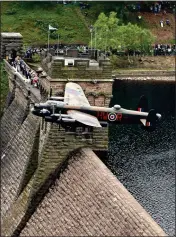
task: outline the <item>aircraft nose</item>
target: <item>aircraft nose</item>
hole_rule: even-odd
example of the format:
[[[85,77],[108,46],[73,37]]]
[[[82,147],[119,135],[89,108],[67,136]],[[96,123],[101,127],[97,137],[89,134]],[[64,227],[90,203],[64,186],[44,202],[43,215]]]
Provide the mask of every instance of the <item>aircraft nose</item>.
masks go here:
[[[40,108],[40,104],[37,104],[37,102],[34,106],[35,110],[36,109]]]

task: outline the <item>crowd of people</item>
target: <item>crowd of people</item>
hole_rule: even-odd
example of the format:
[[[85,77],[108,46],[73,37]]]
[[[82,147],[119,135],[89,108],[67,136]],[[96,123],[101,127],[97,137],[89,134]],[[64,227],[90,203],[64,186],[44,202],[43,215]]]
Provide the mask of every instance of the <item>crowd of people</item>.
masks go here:
[[[147,2],[143,2],[131,3],[129,2],[126,6],[126,7],[129,11],[136,12],[151,12],[155,14],[156,15],[160,13],[165,14],[168,12],[173,13],[175,12],[175,6],[174,2],[168,1],[158,1],[154,2],[150,2],[152,3]]]
[[[32,48],[34,47],[30,47],[25,51],[24,56],[24,58],[31,58],[32,60],[32,56],[36,54],[41,54],[42,52],[46,52],[47,50],[48,49],[41,47],[36,48],[38,47],[36,47]]]
[[[153,49],[153,54],[154,56],[158,56],[165,55],[165,56],[176,55],[176,48],[174,43],[174,45],[164,44],[155,44],[154,48]]]
[[[165,20],[167,21],[161,20],[160,21],[160,26],[163,27],[164,27],[164,25],[168,26],[172,25],[170,24],[170,20],[168,19]]]
[[[78,49],[79,53],[88,53],[88,46],[86,45],[79,44],[71,45],[67,45],[59,44],[59,47],[56,43],[55,45],[50,45],[50,50],[54,51],[55,56],[56,55],[59,54],[63,54],[65,52],[69,49]],[[24,56],[24,58],[31,59],[32,59],[32,58],[35,54],[39,54],[39,55],[43,53],[47,53],[48,49],[49,48],[43,47],[27,47],[29,48],[25,51]]]
[[[37,88],[39,88],[39,79],[37,73],[33,70],[28,67],[22,58],[18,56],[14,58],[10,58],[12,57],[9,55],[8,61],[12,67],[24,77],[24,80],[32,85]]]

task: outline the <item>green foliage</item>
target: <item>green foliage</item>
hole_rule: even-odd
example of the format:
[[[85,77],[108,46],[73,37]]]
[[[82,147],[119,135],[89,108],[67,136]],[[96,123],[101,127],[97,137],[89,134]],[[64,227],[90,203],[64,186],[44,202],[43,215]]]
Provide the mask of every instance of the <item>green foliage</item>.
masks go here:
[[[136,67],[137,65],[136,59],[134,58],[132,58],[134,59],[129,61],[127,57],[128,56],[122,56],[112,55],[108,58],[110,58],[113,69],[113,70],[123,68],[128,69],[126,68]]]
[[[0,63],[1,73],[1,112],[0,110],[1,114],[4,107],[4,105],[6,98],[6,97],[8,93],[9,88],[8,83],[8,77],[6,72],[4,68],[4,63],[2,62]]]
[[[146,24],[143,19],[137,21],[137,12],[130,12],[129,9],[133,10],[133,6],[137,2],[107,1],[102,2],[98,1],[89,1],[90,9],[81,10],[78,1],[75,5],[74,3],[66,5],[59,4],[55,1],[2,1],[1,6],[1,31],[8,32],[20,32],[23,36],[23,42],[29,45],[40,45],[47,44],[47,39],[48,25],[58,28],[58,32],[60,36],[60,42],[65,43],[77,43],[81,42],[86,45],[90,39],[90,32],[88,26],[94,25],[101,12],[105,13],[102,17],[105,22],[109,20],[109,12],[115,12],[118,19],[118,28],[124,24],[126,25],[130,22],[143,28],[152,27]],[[122,45],[121,40],[117,43],[117,38],[111,36],[113,35],[115,30],[114,24],[115,26],[114,16],[110,14],[109,27],[103,26],[97,27],[97,41],[99,48],[103,49]],[[52,32],[50,36],[50,44],[57,44],[57,38],[56,33]],[[88,14],[85,18],[84,14],[85,10]],[[105,31],[107,27],[109,31]]]
[[[72,4],[68,7],[61,4],[57,4],[56,2],[31,2],[23,1],[18,3],[14,2],[2,2],[1,5],[2,6],[1,13],[1,21],[2,25],[1,27],[1,31],[8,32],[20,32],[23,36],[23,42],[28,45],[42,45],[47,44],[48,34],[48,27],[49,23],[52,27],[58,28],[58,32],[50,32],[50,44],[57,44],[58,33],[59,35],[59,41],[62,43],[80,43],[84,44],[88,43],[90,36],[89,30],[85,24],[84,17],[80,18],[80,16],[76,13],[76,9],[80,11],[80,7]],[[7,9],[12,9],[14,6],[19,12],[15,15],[6,15],[5,13]]]
[[[15,8],[10,9],[6,10],[5,14],[8,15],[13,15],[17,13],[17,9]]]
[[[100,49],[105,50],[109,50],[110,48],[115,49],[136,50],[140,50],[146,53],[150,51],[150,47],[151,45],[154,41],[154,37],[150,31],[146,29],[143,29],[136,24],[133,24],[129,23],[126,25],[120,25],[119,23],[119,19],[115,16],[118,15],[114,12],[110,12],[109,17],[102,13],[100,14],[97,20],[94,25],[94,35],[95,36],[96,33],[96,39],[97,47]],[[95,38],[94,36],[93,38],[93,45],[95,45]]]
[[[35,62],[36,63],[41,61],[41,59],[39,55],[38,54],[34,54],[32,57],[34,63]]]

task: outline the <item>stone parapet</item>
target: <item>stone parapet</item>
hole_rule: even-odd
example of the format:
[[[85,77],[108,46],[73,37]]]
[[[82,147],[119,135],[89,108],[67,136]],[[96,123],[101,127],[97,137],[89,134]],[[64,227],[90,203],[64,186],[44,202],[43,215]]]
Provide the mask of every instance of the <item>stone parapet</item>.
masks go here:
[[[13,139],[20,127],[23,122],[25,115],[25,109],[27,106],[27,102],[24,98],[23,105],[16,99],[13,100],[13,101],[4,113],[2,118],[1,119],[1,147],[2,151],[7,148],[9,141],[11,145],[11,139]]]
[[[23,38],[21,34],[20,33],[6,32],[2,32],[1,35],[1,55],[0,55],[2,59],[9,55],[12,51],[13,50],[14,50],[18,53],[17,54],[21,55],[22,51],[23,42]]]
[[[112,75],[111,76],[112,70],[112,66],[109,60],[101,60],[98,62],[94,61],[96,62],[90,63],[89,59],[85,60],[77,59],[72,59],[73,63],[73,67],[65,66],[65,60],[67,59],[61,59],[54,57],[49,56],[42,61],[42,65],[45,70],[52,79],[56,78],[59,79],[78,79],[76,78],[85,79],[111,79]],[[69,63],[69,58],[68,60],[68,65]]]
[[[13,136],[8,146],[7,150],[3,152],[4,156],[1,162],[1,166],[2,170],[1,175],[1,216],[3,217],[7,211],[13,203],[18,196],[20,185],[24,182],[23,178],[24,178],[25,169],[27,168],[27,164],[32,161],[34,155],[33,150],[35,144],[35,138],[37,131],[39,127],[39,118],[35,117],[30,113],[18,131],[15,131],[15,136]],[[11,119],[6,121],[9,123]],[[34,173],[34,168],[33,171]]]

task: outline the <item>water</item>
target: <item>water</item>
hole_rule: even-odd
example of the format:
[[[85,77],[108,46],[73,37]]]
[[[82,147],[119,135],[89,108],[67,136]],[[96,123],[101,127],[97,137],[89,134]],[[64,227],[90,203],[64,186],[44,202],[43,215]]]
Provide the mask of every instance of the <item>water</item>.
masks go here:
[[[109,152],[108,159],[106,162],[107,165],[117,177],[154,219],[163,229],[167,234],[171,236],[175,235],[175,130],[174,107],[174,102],[173,104],[175,90],[174,85],[168,84],[157,84],[149,83],[145,85],[143,82],[133,84],[121,83],[122,90],[119,89],[119,83],[115,84],[113,93],[114,97],[111,104],[120,104],[128,108],[135,108],[134,101],[137,105],[137,99],[143,94],[150,96],[150,104],[153,103],[158,112],[162,114],[162,121],[156,130],[150,133],[140,128],[140,125],[115,125],[109,127]]]

